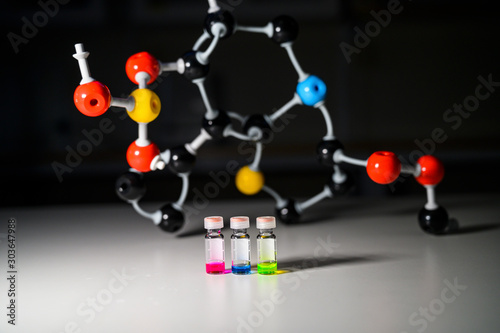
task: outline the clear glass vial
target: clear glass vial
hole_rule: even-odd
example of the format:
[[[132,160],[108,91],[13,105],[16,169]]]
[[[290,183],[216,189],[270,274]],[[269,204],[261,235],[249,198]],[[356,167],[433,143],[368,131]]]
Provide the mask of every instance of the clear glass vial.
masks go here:
[[[231,236],[231,242],[232,272],[234,274],[248,274],[251,272],[250,251],[250,237],[247,232],[247,230],[249,227],[249,218],[245,216],[238,216],[230,218],[230,228],[234,230]]]
[[[206,273],[211,274],[224,274],[225,270],[224,237],[221,231],[224,225],[223,218],[220,216],[212,216],[204,218],[204,226],[207,231],[205,238],[206,269]]]
[[[258,258],[257,271],[258,273],[267,275],[276,273],[277,269],[277,252],[276,237],[273,232],[273,230],[276,226],[276,221],[274,216],[264,216],[262,217],[257,217],[256,222],[256,226],[259,231],[257,238],[257,248]]]

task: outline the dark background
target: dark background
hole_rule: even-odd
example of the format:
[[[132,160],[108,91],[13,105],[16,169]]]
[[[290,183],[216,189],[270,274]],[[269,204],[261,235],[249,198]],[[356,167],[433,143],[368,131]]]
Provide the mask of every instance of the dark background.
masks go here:
[[[298,60],[306,72],[320,76],[329,87],[326,104],[334,121],[335,133],[345,146],[345,152],[352,157],[366,158],[375,150],[389,150],[406,158],[422,151],[415,140],[428,142],[434,129],[442,127],[448,139],[429,148],[444,162],[447,173],[439,188],[440,193],[498,191],[500,159],[498,114],[500,103],[500,88],[479,104],[479,108],[455,129],[442,119],[445,111],[474,93],[480,76],[500,81],[499,15],[488,1],[401,1],[402,10],[348,63],[339,46],[342,41],[354,45],[355,27],[364,30],[365,24],[374,19],[370,12],[387,9],[386,1],[266,0],[226,1],[237,21],[244,25],[264,25],[279,14],[294,16],[300,26],[300,35],[294,46]],[[72,101],[73,92],[81,78],[76,60],[72,58],[75,43],[82,42],[91,54],[88,60],[92,76],[109,87],[113,96],[126,97],[135,87],[126,77],[124,66],[128,57],[136,52],[148,51],[164,62],[174,61],[191,48],[202,32],[207,3],[201,0],[165,1],[73,1],[59,6],[38,31],[15,51],[8,38],[9,32],[22,36],[23,17],[31,23],[43,8],[39,1],[3,2],[0,12],[0,23],[2,27],[1,105],[2,119],[1,203],[5,206],[119,201],[114,192],[114,180],[128,168],[125,157],[126,148],[137,138],[137,125],[128,118],[122,119],[122,110],[113,108],[99,118],[88,118],[79,113]],[[298,78],[285,52],[263,35],[240,32],[220,43],[211,58],[211,69],[206,85],[212,103],[215,107],[244,114],[271,113],[291,99]],[[314,151],[325,130],[320,113],[312,108],[296,107],[290,112],[297,117],[265,147],[262,165],[268,184],[286,196],[310,196],[322,190],[330,171],[317,164]],[[197,87],[176,73],[163,75],[155,90],[162,102],[161,115],[149,125],[150,137],[162,150],[191,141],[199,132],[204,109]],[[248,164],[249,155],[237,139],[206,143],[199,152],[197,164],[192,174],[192,187],[201,189],[209,181],[208,172],[224,170],[229,160],[235,160],[242,165]],[[85,137],[81,131],[97,129],[102,118],[109,118],[115,127],[90,154],[59,181],[52,166],[55,161],[64,164],[69,148],[75,149]],[[371,183],[363,169],[349,167],[357,178],[356,195],[394,195],[425,194],[412,178],[391,187]],[[146,174],[149,191],[144,200],[176,201],[180,190],[180,179],[167,170]],[[220,191],[219,198],[243,198],[231,184]]]

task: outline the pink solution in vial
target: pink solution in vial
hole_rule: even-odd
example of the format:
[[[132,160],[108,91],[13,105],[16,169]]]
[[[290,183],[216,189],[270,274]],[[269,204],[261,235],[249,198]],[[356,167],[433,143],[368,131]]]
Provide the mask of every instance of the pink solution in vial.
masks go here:
[[[206,273],[211,274],[224,274],[225,272],[225,263],[223,262],[209,262],[211,263],[206,263]]]
[[[207,229],[207,233],[205,237],[206,271],[206,273],[211,274],[224,274],[225,270],[224,237],[221,231],[224,225],[222,217],[218,216],[211,216],[209,217],[205,217],[204,222],[205,229]]]

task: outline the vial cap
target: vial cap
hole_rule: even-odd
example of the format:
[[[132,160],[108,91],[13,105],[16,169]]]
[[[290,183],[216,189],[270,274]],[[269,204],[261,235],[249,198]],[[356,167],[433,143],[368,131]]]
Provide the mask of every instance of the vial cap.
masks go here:
[[[256,221],[256,225],[257,229],[271,229],[276,227],[276,221],[274,216],[263,216],[261,217],[257,217]]]
[[[224,227],[223,217],[219,216],[210,216],[204,218],[204,225],[205,229],[220,229]]]
[[[233,229],[246,229],[250,227],[249,218],[246,216],[236,216],[230,218],[230,228]]]

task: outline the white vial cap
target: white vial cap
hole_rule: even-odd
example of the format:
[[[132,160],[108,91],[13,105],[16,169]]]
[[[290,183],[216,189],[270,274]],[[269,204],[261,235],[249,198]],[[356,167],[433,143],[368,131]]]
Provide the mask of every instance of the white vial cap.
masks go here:
[[[257,229],[271,229],[276,227],[276,221],[274,216],[263,216],[261,217],[257,217],[256,221],[256,225]]]
[[[204,225],[205,229],[222,229],[224,225],[223,218],[224,217],[218,216],[210,216],[204,218]]]
[[[247,216],[236,216],[230,218],[230,228],[233,229],[245,229],[249,228],[250,224],[249,219]]]

